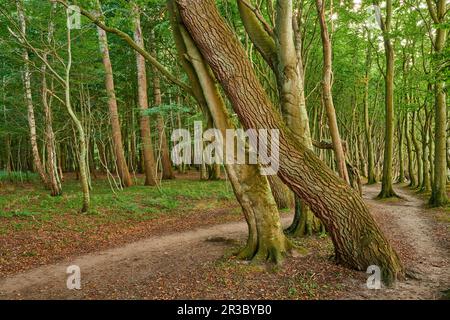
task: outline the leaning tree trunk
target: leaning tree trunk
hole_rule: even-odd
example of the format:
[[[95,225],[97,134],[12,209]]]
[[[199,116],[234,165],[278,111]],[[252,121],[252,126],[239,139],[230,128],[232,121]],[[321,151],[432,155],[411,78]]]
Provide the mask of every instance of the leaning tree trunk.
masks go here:
[[[106,32],[99,27],[97,28],[100,48],[102,55],[102,59],[105,71],[105,85],[108,98],[109,115],[110,117],[113,144],[117,169],[121,182],[124,187],[128,187],[133,184],[126,161],[124,153],[122,136],[115,91],[113,73],[109,52]],[[101,9],[100,2],[97,0],[97,5],[99,12]],[[100,19],[104,19],[101,13],[100,14]]]
[[[241,206],[249,228],[249,235],[246,246],[239,254],[240,258],[263,260],[267,260],[279,263],[290,250],[292,245],[283,232],[277,208],[266,177],[261,175],[259,165],[245,165],[226,164],[225,168],[237,199]],[[226,138],[226,129],[232,129],[233,125],[227,113],[227,109],[213,78],[201,54],[180,20],[174,1],[169,0],[168,3],[175,40],[180,58],[192,85],[194,94],[208,118],[214,122],[215,127],[221,131],[224,138]],[[225,150],[224,159],[231,155],[227,155]]]
[[[280,99],[283,120],[299,141],[307,146],[312,150],[312,144],[305,98],[304,93],[304,70],[302,56],[302,39],[297,24],[298,17],[293,15],[293,1],[277,1],[276,24],[274,38],[268,34],[258,18],[244,1],[238,1],[239,12],[245,28],[255,46],[266,62],[272,69],[275,75]],[[314,221],[316,226],[321,222],[316,218],[306,205],[301,204],[299,198],[295,196],[295,213],[293,222],[285,231],[292,236],[301,236],[305,234],[305,230],[312,230],[313,226],[310,222]],[[268,177],[276,201],[280,208],[288,203],[291,191],[276,177]]]
[[[313,211],[322,221],[329,231],[335,247],[335,258],[341,264],[360,270],[365,270],[370,265],[378,265],[382,270],[384,281],[389,282],[404,275],[404,270],[398,256],[380,230],[360,196],[345,181],[338,177],[309,149],[297,141],[290,131],[286,129],[281,118],[267,96],[258,80],[244,49],[226,23],[220,16],[213,0],[177,0],[181,17],[189,32],[226,93],[234,109],[245,128],[279,130],[280,145],[279,151],[280,155],[278,175]]]
[[[30,62],[29,57],[28,51],[25,47],[23,50],[22,57],[24,61],[24,66],[23,79],[25,90],[25,98],[27,106],[28,111],[27,116],[29,128],[31,146],[33,161],[34,166],[40,177],[45,186],[47,186],[47,179],[43,165],[40,157],[38,144],[37,139],[36,127],[34,109],[32,97],[31,82],[31,73],[29,67]],[[26,34],[26,24],[25,17],[21,0],[16,0],[20,29],[23,36]]]
[[[139,108],[141,112],[139,120],[140,133],[142,144],[143,168],[145,175],[145,180],[144,184],[148,186],[154,186],[158,184],[158,180],[156,178],[156,168],[152,145],[150,121],[149,116],[141,113],[148,109],[147,82],[146,67],[144,58],[140,53],[136,52],[137,73],[138,79],[138,98]],[[138,5],[134,4],[133,9],[135,29],[134,36],[135,42],[142,48],[144,48],[140,19],[140,11]]]

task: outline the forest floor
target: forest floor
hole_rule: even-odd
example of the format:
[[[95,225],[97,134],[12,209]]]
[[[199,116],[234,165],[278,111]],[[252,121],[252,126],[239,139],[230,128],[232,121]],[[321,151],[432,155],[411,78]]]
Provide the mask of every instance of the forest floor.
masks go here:
[[[298,244],[308,249],[308,254],[286,258],[282,267],[252,264],[235,259],[234,254],[245,241],[246,227],[230,188],[225,181],[205,182],[194,180],[191,175],[163,183],[162,190],[135,186],[110,198],[107,186],[94,185],[95,214],[79,215],[75,209],[77,202],[66,193],[64,201],[46,197],[45,192],[30,184],[19,188],[10,186],[0,188],[0,298],[7,299],[438,299],[443,297],[442,291],[450,289],[450,213],[448,209],[428,209],[425,205],[425,198],[398,184],[395,189],[402,199],[374,200],[380,185],[364,186],[364,197],[373,215],[399,254],[407,269],[418,278],[402,281],[389,288],[370,290],[366,287],[367,273],[348,270],[335,264],[329,259],[334,249],[328,236],[312,236],[297,240]],[[66,267],[77,264],[81,270],[81,290],[68,290],[66,286]],[[288,224],[293,217],[286,211],[282,216],[283,224]],[[42,211],[43,205],[55,210]],[[27,193],[30,198],[22,199]]]

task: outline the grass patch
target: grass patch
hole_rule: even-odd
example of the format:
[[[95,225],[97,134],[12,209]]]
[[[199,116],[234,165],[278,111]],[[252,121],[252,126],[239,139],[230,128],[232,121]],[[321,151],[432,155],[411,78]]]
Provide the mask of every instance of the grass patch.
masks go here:
[[[233,191],[228,182],[223,180],[217,181],[176,180],[163,181],[161,187],[153,187],[143,186],[143,180],[139,179],[135,186],[113,193],[106,179],[92,180],[91,208],[88,214],[81,215],[79,211],[82,201],[79,182],[73,179],[66,179],[63,185],[63,195],[58,197],[49,196],[49,191],[44,189],[38,179],[36,181],[22,185],[7,182],[0,192],[0,233],[5,234],[20,230],[26,230],[45,223],[55,221],[58,228],[63,229],[69,228],[82,232],[101,224],[145,221],[165,215],[183,215],[200,207],[213,209],[221,205],[220,201],[234,199]],[[2,172],[0,182],[5,180],[5,172]],[[30,181],[36,177],[29,174]]]

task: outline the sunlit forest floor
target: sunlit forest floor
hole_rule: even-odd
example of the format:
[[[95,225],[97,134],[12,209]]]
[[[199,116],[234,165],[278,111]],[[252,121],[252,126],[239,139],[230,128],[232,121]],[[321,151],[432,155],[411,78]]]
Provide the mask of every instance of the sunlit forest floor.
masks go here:
[[[93,179],[92,210],[86,215],[78,213],[81,201],[75,176],[67,176],[64,185],[65,194],[58,198],[50,197],[47,191],[34,182],[0,182],[0,298],[146,299],[192,298],[231,299],[377,299],[442,298],[444,290],[450,289],[450,211],[446,209],[427,209],[425,196],[415,193],[403,185],[396,185],[396,190],[404,199],[374,201],[380,185],[365,186],[364,195],[373,215],[402,258],[408,270],[408,279],[391,288],[370,291],[366,286],[367,274],[350,270],[334,264],[330,258],[334,250],[328,236],[313,236],[294,240],[300,245],[308,249],[308,254],[289,256],[281,267],[257,264],[236,260],[235,253],[245,243],[246,226],[228,181],[198,181],[198,172],[191,172],[170,181],[164,181],[160,188],[142,186],[141,177],[137,177],[138,186],[113,193],[107,178]],[[80,265],[82,276],[82,290],[68,290],[66,286],[66,267],[73,264]],[[288,225],[292,218],[292,212],[282,212],[283,224]]]

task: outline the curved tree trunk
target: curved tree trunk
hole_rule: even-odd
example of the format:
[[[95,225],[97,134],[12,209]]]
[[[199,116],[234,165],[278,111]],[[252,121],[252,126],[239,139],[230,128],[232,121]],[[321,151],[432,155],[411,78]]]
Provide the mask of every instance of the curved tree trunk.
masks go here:
[[[321,33],[323,52],[323,68],[322,91],[322,97],[327,114],[330,133],[333,144],[333,148],[336,162],[337,170],[341,178],[350,184],[350,181],[347,170],[345,156],[339,131],[331,90],[333,80],[332,77],[332,51],[330,37],[329,35],[325,17],[325,0],[316,0],[316,5],[321,29]]]
[[[281,118],[272,105],[258,80],[242,46],[219,14],[213,0],[178,0],[181,18],[199,49],[221,84],[241,122],[245,128],[262,129],[279,129],[280,146],[280,154],[278,175],[313,211],[322,221],[330,233],[335,249],[335,257],[339,263],[358,270],[365,270],[370,265],[378,265],[382,270],[384,281],[389,282],[404,275],[404,270],[397,255],[378,227],[360,196],[343,180],[335,175],[311,150],[299,143],[283,123]]]

